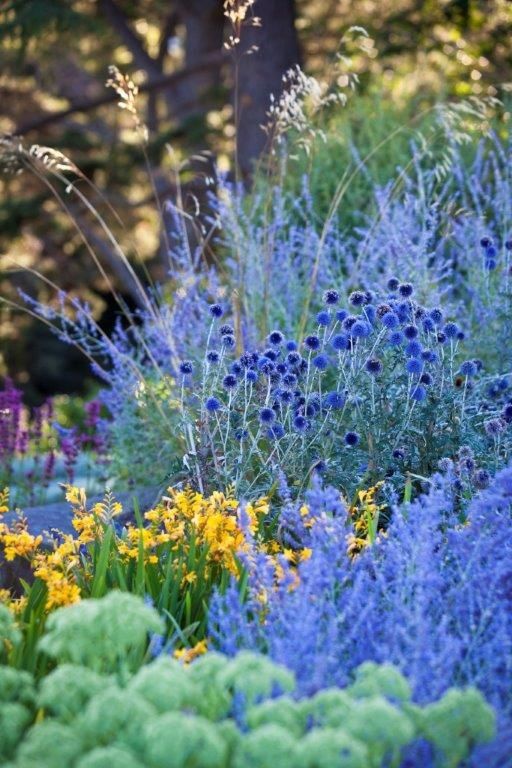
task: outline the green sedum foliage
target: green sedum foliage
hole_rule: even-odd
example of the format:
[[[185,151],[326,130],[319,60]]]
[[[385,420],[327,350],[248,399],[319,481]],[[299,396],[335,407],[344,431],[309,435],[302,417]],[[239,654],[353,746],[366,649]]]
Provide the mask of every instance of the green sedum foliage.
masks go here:
[[[85,601],[53,613],[39,647],[57,666],[38,682],[30,673],[0,665],[0,765],[16,768],[373,768],[400,766],[405,747],[421,737],[433,744],[440,768],[460,766],[476,744],[493,739],[494,713],[476,689],[450,690],[439,700],[422,708],[412,703],[409,685],[399,671],[388,665],[364,664],[358,669],[353,684],[344,690],[328,689],[302,700],[293,699],[294,681],[292,673],[261,655],[244,652],[232,659],[210,652],[188,666],[169,657],[147,658],[150,633],[161,631],[162,623],[156,611],[141,599],[124,593],[112,592],[102,599]],[[5,619],[0,639],[5,645],[16,638],[15,626]]]

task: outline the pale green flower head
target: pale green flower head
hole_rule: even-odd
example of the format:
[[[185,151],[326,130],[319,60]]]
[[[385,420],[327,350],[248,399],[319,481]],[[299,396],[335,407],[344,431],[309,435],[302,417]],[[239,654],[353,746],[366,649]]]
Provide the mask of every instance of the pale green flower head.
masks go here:
[[[346,717],[343,726],[348,733],[365,744],[374,763],[378,766],[385,756],[390,755],[396,756],[404,745],[409,743],[415,736],[415,728],[411,719],[403,712],[382,697],[374,697],[367,699],[355,700]]]
[[[300,746],[296,737],[281,726],[269,724],[248,733],[240,742],[236,749],[232,762],[232,768],[280,768],[296,768],[299,763]]]
[[[93,750],[85,756],[80,759],[76,765],[76,768],[145,768],[145,764],[141,762],[129,750],[113,745],[115,746],[101,747]]]
[[[84,712],[75,722],[76,729],[81,733],[88,747],[106,746],[116,742],[127,747],[137,753],[143,754],[145,747],[144,730],[147,724],[153,721],[158,716],[155,708],[140,696],[115,686],[112,686],[95,695],[89,702]]]
[[[21,633],[16,625],[14,617],[10,610],[4,605],[0,603],[0,656],[9,649],[9,646],[17,646],[21,640]]]
[[[365,744],[341,729],[327,728],[323,729],[313,729],[301,741],[299,746],[301,759],[299,768],[369,768],[373,765],[369,760],[369,755]],[[371,724],[367,724],[367,728],[371,728]]]
[[[81,713],[90,699],[96,694],[112,683],[111,679],[104,677],[90,669],[81,666],[69,664],[63,664],[53,671],[41,681],[37,701],[38,707],[44,708],[47,712],[63,722],[68,722]]]
[[[60,662],[69,662],[86,666],[98,670],[115,671],[115,665],[132,651],[143,652],[146,646],[148,633],[164,633],[164,623],[155,610],[144,603],[142,599],[131,594],[113,590],[101,599],[89,599],[57,610],[48,618],[46,634],[39,643],[39,649]]]
[[[302,736],[305,730],[306,722],[306,717],[299,702],[285,696],[278,698],[266,701],[249,708],[246,715],[247,725],[252,729],[260,728],[265,725],[274,724],[282,727],[294,736],[298,738]]]
[[[343,690],[332,688],[317,692],[311,699],[302,700],[300,703],[303,714],[317,727],[330,727],[334,728],[343,726],[348,713],[353,705],[351,698]]]
[[[402,702],[410,701],[412,694],[409,683],[396,667],[390,664],[377,664],[373,662],[366,662],[358,667],[354,683],[346,689],[347,693],[356,698],[366,698],[380,695],[395,701]]]
[[[24,732],[31,722],[33,717],[32,713],[26,707],[19,703],[11,702],[0,704],[0,765],[7,758],[12,757],[16,747],[23,737]]]
[[[242,694],[247,705],[253,704],[259,699],[271,696],[277,692],[292,692],[295,687],[295,679],[293,673],[283,666],[274,663],[262,655],[246,651],[242,651],[232,660],[219,677],[221,684],[235,693]]]
[[[229,666],[231,662],[226,656],[213,652],[209,652],[194,661],[188,668],[188,673],[200,691],[198,700],[196,704],[196,711],[203,716],[212,721],[220,720],[227,716],[231,708],[232,702],[232,695],[222,678],[222,674]]]
[[[127,692],[130,696],[135,695],[143,698],[154,706],[158,713],[164,713],[168,711],[183,709],[197,709],[200,702],[200,688],[194,681],[188,669],[179,662],[171,658],[163,656],[148,665],[141,668],[128,684]]]
[[[35,698],[35,690],[33,677],[30,673],[5,666],[0,666],[0,702],[15,702],[29,706],[33,705]]]
[[[204,718],[175,712],[159,716],[152,721],[146,729],[147,748],[144,757],[151,768],[225,768],[228,750],[228,746],[215,726]]]
[[[64,766],[72,766],[77,758],[84,752],[84,745],[78,732],[71,727],[51,720],[47,720],[33,726],[29,731],[19,746],[16,756],[16,768],[64,768]]]

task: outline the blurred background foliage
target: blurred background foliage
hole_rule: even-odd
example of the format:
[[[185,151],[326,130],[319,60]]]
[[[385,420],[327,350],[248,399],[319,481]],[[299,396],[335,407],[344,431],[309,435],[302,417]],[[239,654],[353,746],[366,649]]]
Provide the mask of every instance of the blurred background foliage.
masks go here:
[[[297,63],[320,80],[357,74],[360,83],[346,108],[332,107],[321,118],[326,140],[317,142],[313,155],[301,154],[286,181],[292,190],[310,170],[311,190],[320,217],[326,211],[332,191],[355,152],[362,157],[402,126],[422,127],[417,116],[438,101],[474,95],[498,97],[506,104],[512,80],[511,2],[501,0],[257,0],[248,13],[261,17],[261,26],[226,19],[222,0],[7,0],[0,5],[0,131],[21,136],[26,144],[50,145],[69,156],[102,193],[123,221],[111,224],[127,255],[138,251],[144,267],[155,281],[166,282],[168,266],[151,178],[161,200],[174,199],[181,186],[186,207],[205,200],[209,171],[215,166],[251,185],[253,162],[264,152],[267,139],[261,129],[271,93],[279,90],[283,71]],[[33,405],[53,393],[83,393],[92,386],[88,363],[77,350],[58,341],[46,326],[13,306],[19,289],[51,303],[56,291],[33,271],[72,295],[88,301],[96,318],[107,332],[115,326],[116,310],[108,286],[96,268],[73,221],[78,222],[130,308],[137,305],[129,279],[85,209],[73,205],[71,218],[45,186],[32,175],[3,175],[0,179],[0,295],[8,301],[0,305],[0,377],[11,375]],[[412,133],[401,131],[367,165],[368,173],[359,179],[340,214],[343,226],[355,226],[351,211],[371,211],[373,183],[386,183],[407,160]],[[116,108],[116,93],[104,87],[111,63],[130,75],[140,88],[138,105],[149,132],[146,157],[134,132],[130,115]],[[341,41],[349,27],[363,27],[369,36],[359,38],[357,47]],[[225,42],[240,33],[241,47],[227,51]],[[241,55],[255,45],[260,49],[253,56]],[[343,54],[342,69],[334,67],[338,53]],[[506,105],[501,119],[505,126],[509,116]],[[233,0],[227,9],[236,10],[241,3]]]

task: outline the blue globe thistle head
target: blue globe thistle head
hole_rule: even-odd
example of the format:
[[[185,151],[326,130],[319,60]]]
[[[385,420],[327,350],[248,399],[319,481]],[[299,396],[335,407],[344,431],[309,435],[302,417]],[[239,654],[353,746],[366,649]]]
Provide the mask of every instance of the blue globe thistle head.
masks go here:
[[[459,458],[459,459],[468,458],[473,458],[474,456],[474,452],[470,445],[464,444],[463,443],[458,450],[457,454]]]
[[[381,361],[377,358],[369,358],[365,364],[365,368],[368,373],[373,376],[379,375],[382,371],[383,366]]]
[[[415,305],[413,314],[415,319],[417,320],[421,320],[427,316],[427,312],[425,308],[420,305]]]
[[[364,292],[360,291],[353,291],[349,297],[349,302],[352,306],[357,307],[363,306],[366,302],[366,297]]]
[[[261,423],[266,424],[271,424],[275,421],[276,415],[273,409],[269,407],[262,407],[259,412],[259,419]]]
[[[475,470],[476,463],[473,457],[467,457],[459,461],[459,471],[466,474],[470,474]]]
[[[427,396],[427,391],[423,385],[418,384],[411,393],[411,399],[417,402],[421,402],[425,400]]]
[[[265,357],[261,357],[258,362],[258,366],[259,370],[263,372],[265,375],[269,375],[275,370],[275,366],[273,362],[269,358]]]
[[[321,371],[325,371],[329,364],[329,360],[327,356],[323,354],[319,354],[313,358],[312,363],[317,369]]]
[[[431,386],[433,382],[433,378],[431,374],[427,372],[423,372],[420,377],[420,383],[424,384],[426,386]]]
[[[251,353],[244,353],[240,356],[239,360],[239,364],[244,368],[248,368],[252,366],[253,365],[253,361]]]
[[[241,442],[247,438],[248,436],[248,431],[245,429],[241,428],[237,428],[234,433],[235,437],[237,441]]]
[[[371,324],[373,324],[376,318],[376,309],[374,305],[370,304],[369,304],[363,308],[363,314],[367,321]]]
[[[223,378],[222,383],[223,387],[228,390],[232,390],[236,387],[238,382],[237,377],[233,374],[228,374]]]
[[[295,390],[294,395],[297,407],[301,407],[306,404],[306,399],[300,390]]]
[[[215,397],[212,396],[206,399],[205,406],[206,410],[211,413],[215,413],[217,411],[221,409],[221,404],[219,400]]]
[[[485,250],[485,258],[488,259],[495,259],[497,256],[497,251],[496,247],[492,244],[490,244]]]
[[[346,331],[350,331],[353,326],[358,320],[358,316],[350,315],[349,315],[343,320],[342,324],[342,328]]]
[[[348,337],[344,334],[336,334],[331,341],[331,346],[337,351],[343,351],[348,349]]]
[[[412,357],[407,360],[405,367],[408,374],[413,375],[421,375],[423,368],[422,362],[416,357]]]
[[[257,372],[251,369],[246,369],[245,372],[245,377],[246,381],[250,383],[254,383],[258,380],[258,376]]]
[[[409,298],[413,294],[414,290],[413,285],[410,283],[401,283],[398,288],[399,295],[405,298]]]
[[[347,446],[353,447],[357,445],[360,441],[360,437],[358,433],[354,431],[347,431],[344,437],[344,441]]]
[[[211,364],[215,364],[219,362],[220,357],[219,353],[215,350],[211,350],[207,352],[206,357],[207,362]]]
[[[410,324],[409,324],[404,327],[403,332],[405,336],[408,340],[412,340],[417,338],[419,332],[417,326]]]
[[[485,469],[477,469],[473,476],[473,481],[477,489],[482,490],[488,487],[490,483],[491,477],[490,473]]]
[[[307,418],[300,414],[296,415],[293,421],[294,428],[299,432],[305,432],[309,427],[309,422]]]
[[[331,409],[338,410],[343,408],[345,404],[346,400],[345,396],[341,393],[336,391],[331,391],[324,396],[323,402],[324,406]]]
[[[477,368],[477,372],[479,372],[484,368],[483,363],[481,359],[476,358],[472,360],[475,364]]]
[[[370,324],[364,320],[360,319],[355,322],[350,330],[350,333],[353,338],[366,338],[371,335],[372,329]]]
[[[374,300],[375,296],[373,292],[370,290],[366,290],[364,291],[365,299],[365,305],[371,304]]]
[[[488,236],[483,236],[480,241],[480,244],[482,248],[487,249],[492,243],[492,239]]]
[[[503,408],[501,412],[500,417],[504,422],[508,424],[512,424],[512,403],[507,403]]]
[[[298,343],[293,340],[288,340],[285,345],[285,349],[289,352],[297,351],[298,347]]]
[[[406,344],[405,349],[405,354],[409,357],[420,357],[423,350],[423,348],[420,342],[416,340],[412,340]]]
[[[305,346],[310,350],[318,350],[320,346],[320,338],[316,335],[309,335],[305,337],[304,342]]]
[[[440,308],[436,307],[432,309],[431,309],[429,313],[430,318],[436,326],[440,324],[442,322],[443,318],[443,312]]]
[[[429,363],[434,364],[439,361],[439,357],[438,353],[433,350],[424,349],[421,354],[421,359]]]
[[[345,309],[341,309],[336,312],[336,318],[338,322],[342,322],[347,318],[349,314],[347,310]]]
[[[507,377],[503,376],[497,383],[498,387],[500,391],[505,391],[508,389],[509,385],[509,381]]]
[[[491,437],[496,437],[500,435],[504,430],[507,424],[500,418],[493,418],[484,422],[484,428],[487,435]]]
[[[303,358],[302,358],[298,367],[298,371],[301,373],[305,373],[307,371],[308,365],[307,361]]]
[[[436,338],[438,343],[441,344],[442,344],[446,343],[447,339],[447,337],[445,333],[441,331],[440,330],[437,334]]]
[[[230,368],[230,372],[238,376],[243,373],[243,368],[241,364],[237,361],[235,361],[231,364]]]
[[[431,317],[427,317],[425,318],[424,318],[422,323],[423,331],[427,334],[431,333],[435,331],[435,324]]]
[[[323,296],[323,300],[326,305],[332,306],[337,304],[340,300],[340,296],[338,292],[334,289],[329,289],[324,292]]]
[[[317,474],[322,474],[326,472],[327,470],[327,465],[326,461],[320,459],[316,461],[312,467],[312,472],[319,473]]]
[[[217,303],[216,303],[209,305],[209,312],[212,317],[216,319],[223,317],[224,311],[221,305]]]
[[[331,320],[331,317],[328,311],[324,310],[321,311],[316,314],[316,319],[319,326],[326,327],[330,324]]]
[[[411,318],[412,314],[410,302],[401,302],[395,306],[396,312],[401,323],[405,323]]]
[[[384,326],[390,330],[395,329],[399,326],[399,319],[395,312],[388,311],[381,316],[381,321]],[[379,314],[378,309],[377,310],[377,314]]]
[[[507,239],[504,244],[507,251],[512,251],[512,239]]]
[[[467,360],[461,363],[460,372],[463,376],[468,377],[474,377],[477,373],[477,368],[473,360]]]
[[[273,370],[269,375],[269,379],[271,383],[275,385],[279,383],[281,381],[282,377],[280,373],[276,370]]]
[[[387,286],[388,290],[392,292],[396,292],[398,289],[400,283],[398,279],[395,277],[391,277],[387,282]]]
[[[438,468],[443,474],[447,474],[451,473],[454,469],[454,464],[452,460],[448,457],[442,457],[438,462]]]
[[[315,408],[315,404],[311,402],[308,402],[304,407],[304,412],[305,416],[311,418],[315,416],[317,412],[317,409]]]
[[[388,343],[393,346],[399,346],[406,340],[402,332],[398,330],[395,330],[390,333],[387,338]]]
[[[262,353],[263,357],[264,357],[274,362],[278,359],[279,355],[279,354],[276,350],[271,348],[268,348]]]
[[[230,335],[225,335],[221,337],[221,342],[223,346],[227,349],[232,349],[234,348],[236,343],[235,340],[234,336]]]
[[[283,390],[279,390],[278,398],[282,403],[286,404],[290,404],[293,400],[293,393],[288,389],[281,389]]]
[[[464,331],[463,330],[459,330],[456,337],[458,341],[463,341],[466,337],[466,335]]]
[[[193,372],[193,364],[192,362],[187,360],[188,361],[182,361],[179,366],[179,370],[182,375],[185,376],[191,375]]]
[[[280,439],[285,436],[285,431],[284,426],[280,423],[276,423],[267,430],[266,434],[268,438],[272,440],[276,440]]]
[[[298,379],[296,375],[292,373],[285,373],[282,380],[284,386],[290,389],[295,387],[297,384]]]
[[[291,351],[287,356],[287,360],[290,365],[294,366],[298,365],[301,361],[301,356],[298,352],[294,351]]]
[[[454,322],[449,322],[444,325],[443,331],[446,338],[451,340],[456,338],[459,331],[459,326]]]
[[[278,330],[274,330],[269,334],[268,338],[268,342],[273,345],[278,346],[282,344],[284,340],[284,335]]]
[[[405,450],[402,448],[397,448],[393,450],[392,455],[395,460],[399,461],[403,461],[405,457]]]
[[[288,372],[288,367],[285,363],[281,362],[276,365],[276,370],[279,374],[284,375]]]
[[[219,332],[221,336],[231,336],[235,333],[234,329],[231,325],[227,324],[223,324],[219,329]]]

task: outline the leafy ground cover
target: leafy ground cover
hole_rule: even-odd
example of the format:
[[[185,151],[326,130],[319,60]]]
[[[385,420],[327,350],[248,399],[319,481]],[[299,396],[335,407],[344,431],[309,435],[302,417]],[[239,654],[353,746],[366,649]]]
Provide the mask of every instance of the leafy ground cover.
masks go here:
[[[249,194],[219,176],[206,215],[190,237],[190,221],[177,206],[167,212],[175,224],[168,236],[169,286],[144,290],[145,310],[123,314],[111,339],[100,331],[86,305],[63,294],[49,307],[24,297],[33,311],[86,353],[103,385],[75,427],[54,417],[50,403],[29,416],[11,383],[0,394],[2,512],[13,511],[47,488],[60,466],[75,534],[35,536],[22,516],[0,525],[0,547],[6,563],[25,565],[25,576],[1,591],[2,760],[9,766],[174,766],[178,768],[293,766],[324,768],[351,766],[508,766],[512,739],[510,683],[512,672],[511,548],[512,504],[512,193],[510,139],[493,105],[473,101],[431,109],[427,127],[399,151],[410,160],[389,179],[371,180],[371,166],[358,154],[340,175],[319,176],[331,135],[315,128],[297,142],[283,103],[274,153]],[[74,194],[77,169],[62,159],[15,145],[10,159],[24,167],[44,160],[45,172]],[[161,501],[127,524],[114,492],[135,485],[161,485]],[[77,471],[85,458],[108,489],[103,502],[90,504]]]

